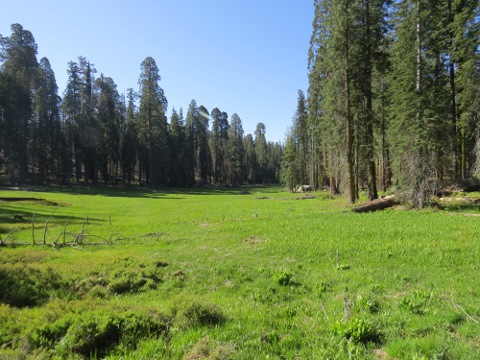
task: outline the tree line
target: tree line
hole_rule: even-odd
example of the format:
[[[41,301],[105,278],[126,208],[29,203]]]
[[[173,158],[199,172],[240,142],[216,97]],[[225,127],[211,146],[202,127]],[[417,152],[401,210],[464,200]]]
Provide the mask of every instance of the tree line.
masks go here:
[[[153,58],[148,57],[141,63],[138,92],[130,89],[124,94],[120,94],[112,78],[97,73],[94,65],[83,56],[67,64],[68,79],[63,97],[59,96],[54,72],[47,57],[37,61],[37,45],[32,34],[18,24],[12,24],[10,36],[0,36],[0,182],[15,184],[83,183],[138,184],[153,186],[192,186],[197,184],[236,185],[247,183],[278,183],[283,147],[280,143],[267,142],[265,135],[266,131],[264,123],[257,124],[254,135],[245,135],[240,117],[235,113],[230,116],[216,107],[210,111],[191,100],[185,118],[182,110],[172,110],[170,120],[167,119],[167,99],[160,83],[159,70]]]
[[[480,177],[480,20],[478,0],[314,0],[315,14],[308,58],[309,85],[307,98],[300,90],[295,118],[287,136],[285,154],[282,165],[282,178],[292,188],[295,184],[308,183],[317,187],[326,186],[333,193],[346,193],[353,204],[359,197],[359,191],[365,189],[369,199],[377,198],[379,189],[384,190],[393,185],[402,192],[415,207],[422,207],[443,183]]]

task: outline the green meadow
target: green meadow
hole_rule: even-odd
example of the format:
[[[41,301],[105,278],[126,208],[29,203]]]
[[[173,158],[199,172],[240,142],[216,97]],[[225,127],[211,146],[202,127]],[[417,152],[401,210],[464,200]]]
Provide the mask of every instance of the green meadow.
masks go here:
[[[450,203],[447,209],[410,210],[404,207],[369,213],[352,213],[345,199],[319,191],[306,195],[289,193],[278,187],[179,190],[167,188],[160,190],[96,187],[60,187],[27,191],[0,191],[0,234],[3,245],[0,249],[0,359],[349,359],[480,359],[480,246],[480,210],[476,204],[466,205]]]

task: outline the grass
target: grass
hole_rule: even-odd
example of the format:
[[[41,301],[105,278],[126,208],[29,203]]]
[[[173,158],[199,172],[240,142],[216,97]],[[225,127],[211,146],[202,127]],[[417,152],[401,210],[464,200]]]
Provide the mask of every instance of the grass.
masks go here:
[[[480,224],[477,217],[464,215],[478,212],[478,208],[450,208],[446,210],[407,211],[390,209],[375,213],[357,214],[350,212],[345,199],[318,192],[308,199],[275,187],[248,188],[248,194],[241,194],[240,189],[150,190],[146,189],[73,187],[0,192],[0,198],[21,197],[41,199],[25,201],[0,201],[0,233],[3,239],[10,233],[8,242],[32,243],[32,220],[35,214],[34,232],[37,245],[43,243],[45,224],[52,215],[45,237],[46,245],[60,238],[66,224],[68,233],[96,235],[75,246],[7,246],[0,249],[0,358],[76,358],[139,359],[152,358],[189,359],[480,359],[480,305],[477,300],[480,287],[478,273]],[[113,233],[119,234],[114,244],[100,244]],[[24,221],[13,220],[15,214],[23,215]]]

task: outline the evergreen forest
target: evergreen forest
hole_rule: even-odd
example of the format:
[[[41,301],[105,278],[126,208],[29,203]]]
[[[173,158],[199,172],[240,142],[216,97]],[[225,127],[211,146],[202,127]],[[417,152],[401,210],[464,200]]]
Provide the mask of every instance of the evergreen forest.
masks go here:
[[[245,135],[239,115],[235,113],[230,116],[216,107],[210,111],[192,100],[185,116],[182,110],[171,109],[170,121],[167,117],[167,97],[160,85],[161,78],[155,60],[148,56],[141,64],[137,90],[129,89],[124,95],[119,92],[113,79],[97,72],[93,63],[81,56],[67,65],[68,82],[61,98],[54,73],[47,58],[37,59],[37,45],[32,33],[19,24],[12,24],[10,37],[0,36],[0,182],[7,184],[67,184],[71,183],[98,184],[136,184],[150,186],[238,185],[248,183],[274,183],[278,181],[283,148],[281,144],[269,142],[265,138],[266,129],[263,123],[258,124],[253,135]]]
[[[392,186],[416,207],[423,207],[440,187],[470,180],[480,175],[480,141],[479,134],[480,94],[480,60],[479,43],[480,27],[479,4],[477,0],[405,0],[401,1],[381,0],[315,0],[315,13],[308,57],[309,86],[307,98],[300,90],[294,122],[288,133],[282,170],[284,182],[293,189],[296,184],[310,184],[317,188],[325,185],[333,194],[346,193],[353,204],[359,197],[359,191],[364,190],[370,200],[377,198],[379,192]]]

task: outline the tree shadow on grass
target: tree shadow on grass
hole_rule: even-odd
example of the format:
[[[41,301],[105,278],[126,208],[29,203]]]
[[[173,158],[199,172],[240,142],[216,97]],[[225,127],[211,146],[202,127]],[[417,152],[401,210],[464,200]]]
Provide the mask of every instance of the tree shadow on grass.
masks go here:
[[[87,185],[75,184],[77,185],[66,186],[30,187],[28,191],[37,192],[58,193],[74,195],[97,195],[111,197],[144,198],[171,200],[181,200],[186,198],[180,195],[199,195],[203,196],[218,195],[244,195],[256,192],[269,193],[283,192],[283,188],[279,186],[257,185],[251,185],[224,187],[202,186],[187,188],[170,187],[156,188],[132,186],[93,185]],[[26,192],[25,197],[32,197]]]
[[[50,216],[49,214],[43,214],[39,215],[34,212],[15,208],[2,206],[0,209],[0,233],[6,233],[15,228],[22,229],[30,228],[35,214],[35,224],[45,224],[48,220]],[[83,217],[60,215],[53,214],[50,223],[63,226],[66,222],[68,225],[79,226],[85,222],[85,218]],[[107,219],[92,218],[88,216],[88,223],[103,223],[107,221]]]

